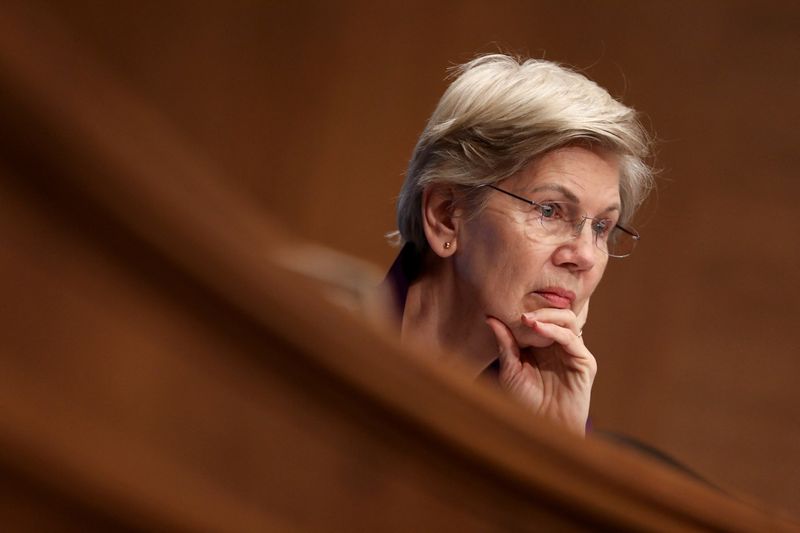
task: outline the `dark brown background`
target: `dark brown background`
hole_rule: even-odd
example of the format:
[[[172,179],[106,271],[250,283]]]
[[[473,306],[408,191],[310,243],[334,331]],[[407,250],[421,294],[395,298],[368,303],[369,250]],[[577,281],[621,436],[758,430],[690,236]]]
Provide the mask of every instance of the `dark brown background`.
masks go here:
[[[800,513],[800,395],[796,383],[800,373],[795,324],[800,316],[798,221],[798,94],[800,87],[800,9],[795,2],[401,2],[389,4],[370,2],[118,2],[82,1],[50,5],[81,44],[93,49],[114,75],[161,110],[188,138],[299,236],[312,239],[386,266],[394,255],[381,236],[393,227],[393,201],[415,139],[445,86],[444,68],[481,52],[501,49],[561,61],[581,69],[627,103],[643,111],[659,138],[659,190],[638,220],[644,239],[633,258],[612,265],[594,299],[586,338],[600,364],[593,405],[594,426],[632,434],[675,456],[719,485]]]

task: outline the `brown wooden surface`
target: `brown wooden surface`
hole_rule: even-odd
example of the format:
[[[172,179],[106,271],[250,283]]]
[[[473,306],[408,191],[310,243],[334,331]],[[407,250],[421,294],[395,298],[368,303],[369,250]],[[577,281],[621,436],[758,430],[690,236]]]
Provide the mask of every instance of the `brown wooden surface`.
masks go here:
[[[241,530],[361,528],[451,530],[570,528],[780,530],[791,524],[598,441],[580,441],[540,420],[532,420],[496,392],[478,388],[458,373],[442,370],[423,355],[405,353],[391,339],[325,302],[315,285],[276,266],[270,252],[290,239],[236,180],[231,180],[190,143],[148,99],[95,60],[92,48],[77,42],[49,11],[21,4],[0,9],[0,108],[3,117],[0,179],[0,278],[3,284],[0,374],[0,465],[3,520],[32,530],[60,526],[65,530],[124,528]]]

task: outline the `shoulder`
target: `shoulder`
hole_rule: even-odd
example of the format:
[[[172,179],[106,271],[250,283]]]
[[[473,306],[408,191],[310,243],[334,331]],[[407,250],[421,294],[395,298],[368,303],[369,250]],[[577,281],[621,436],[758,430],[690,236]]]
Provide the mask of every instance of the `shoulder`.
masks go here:
[[[274,259],[283,267],[310,279],[319,286],[323,296],[329,301],[372,322],[377,322],[383,325],[394,321],[394,300],[391,287],[387,284],[380,269],[367,261],[319,244],[307,243],[294,243],[283,246],[273,254]]]

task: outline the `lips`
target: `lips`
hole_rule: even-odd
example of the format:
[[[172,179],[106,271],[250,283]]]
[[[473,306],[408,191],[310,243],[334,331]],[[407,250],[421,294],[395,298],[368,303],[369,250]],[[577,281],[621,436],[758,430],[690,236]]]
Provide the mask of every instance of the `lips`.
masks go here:
[[[575,293],[569,290],[558,287],[550,287],[534,291],[535,294],[546,300],[551,307],[562,309],[569,308],[576,297]]]

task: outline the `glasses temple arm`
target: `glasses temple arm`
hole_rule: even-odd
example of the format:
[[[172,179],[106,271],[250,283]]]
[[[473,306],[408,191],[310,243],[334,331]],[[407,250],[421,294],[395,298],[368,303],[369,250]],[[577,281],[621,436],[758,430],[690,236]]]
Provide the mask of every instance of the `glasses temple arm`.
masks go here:
[[[637,231],[629,229],[619,224],[616,224],[615,227],[632,236],[637,240],[641,238],[639,233]]]
[[[536,202],[518,195],[490,184],[485,184],[487,185],[482,185],[490,188],[524,202],[530,205],[541,205]]]

